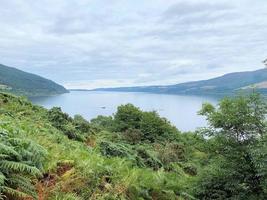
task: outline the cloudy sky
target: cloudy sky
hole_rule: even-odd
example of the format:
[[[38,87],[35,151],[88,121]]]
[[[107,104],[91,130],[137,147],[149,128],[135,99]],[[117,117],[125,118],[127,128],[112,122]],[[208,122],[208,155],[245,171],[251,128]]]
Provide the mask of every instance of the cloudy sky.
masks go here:
[[[0,13],[0,63],[44,76],[65,85],[69,88],[87,88],[136,85],[172,84],[187,81],[205,79],[235,71],[255,70],[263,67],[262,61],[267,57],[267,0],[113,0],[1,0]]]

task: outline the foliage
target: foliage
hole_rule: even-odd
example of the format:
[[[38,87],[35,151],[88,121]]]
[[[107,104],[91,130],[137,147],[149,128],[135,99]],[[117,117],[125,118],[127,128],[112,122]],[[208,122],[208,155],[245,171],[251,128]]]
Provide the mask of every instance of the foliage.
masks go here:
[[[46,200],[59,199],[94,199],[120,199],[124,200],[147,199],[180,199],[184,200],[195,199],[266,199],[267,189],[267,161],[266,125],[265,121],[266,109],[265,101],[260,97],[256,95],[245,97],[228,98],[221,101],[217,107],[208,104],[204,105],[200,113],[207,117],[210,126],[195,132],[182,134],[165,119],[160,117],[156,112],[144,112],[130,104],[120,106],[113,117],[100,116],[88,122],[79,115],[72,117],[62,112],[60,108],[53,108],[49,110],[33,105],[24,99],[0,93],[0,125],[4,133],[0,143],[5,145],[5,150],[12,149],[8,154],[0,149],[1,163],[3,158],[13,162],[8,164],[3,164],[0,170],[5,177],[11,178],[12,173],[4,174],[2,168],[8,167],[11,171],[15,169],[14,164],[21,163],[29,169],[19,167],[19,175],[28,180],[28,189],[12,185],[14,183],[0,175],[0,184],[2,192],[10,199],[15,199],[9,195],[13,192],[23,192],[26,196],[33,195],[36,190],[39,198]],[[44,177],[37,179],[40,171]],[[43,158],[47,150],[47,159]],[[34,151],[32,145],[38,147]],[[20,143],[14,141],[25,141]]]
[[[200,181],[200,185],[205,186],[197,192],[197,196],[202,199],[211,199],[210,195],[213,195],[212,199],[223,199],[227,198],[236,199],[242,199],[246,198],[251,199],[266,199],[267,195],[265,188],[267,187],[266,182],[267,174],[260,170],[267,167],[267,163],[261,162],[266,159],[266,149],[262,148],[262,147],[266,146],[266,126],[265,117],[267,113],[267,109],[266,102],[257,94],[252,94],[251,96],[245,97],[226,98],[220,102],[218,109],[208,104],[204,105],[200,113],[206,116],[211,127],[207,134],[212,137],[211,143],[216,153],[212,160],[213,165],[216,166],[216,170],[214,174],[208,173],[211,175],[204,174]],[[259,147],[262,151],[261,154],[262,158],[259,160],[255,154]]]
[[[117,108],[117,111],[115,115],[114,116],[115,123],[117,124],[117,131],[125,131],[128,129],[139,129],[142,116],[142,111],[138,108],[131,104],[125,104],[127,105],[122,105]]]
[[[85,120],[82,116],[78,115],[74,116],[74,118],[72,118],[66,113],[62,112],[61,108],[57,107],[52,107],[48,112],[48,119],[52,124],[54,127],[60,130],[71,139],[82,141],[86,140],[86,139],[90,133],[90,127],[89,122]]]
[[[157,112],[153,111],[154,112],[144,112],[139,109],[131,104],[125,104],[127,105],[122,105],[118,107],[117,111],[114,116],[114,121],[117,126],[115,131],[123,132],[126,134],[126,138],[129,139],[129,137],[135,137],[134,140],[137,143],[140,138],[140,141],[154,142],[157,140],[161,140],[174,139],[176,133],[178,133],[177,129],[170,124],[170,122],[165,119],[160,117]]]
[[[0,199],[4,199],[6,197],[12,199],[24,197],[32,197],[37,198],[35,189],[32,183],[32,180],[41,176],[42,165],[46,154],[46,151],[40,146],[29,140],[14,137],[16,133],[10,132],[9,127],[5,128],[2,124],[0,127],[0,190]]]

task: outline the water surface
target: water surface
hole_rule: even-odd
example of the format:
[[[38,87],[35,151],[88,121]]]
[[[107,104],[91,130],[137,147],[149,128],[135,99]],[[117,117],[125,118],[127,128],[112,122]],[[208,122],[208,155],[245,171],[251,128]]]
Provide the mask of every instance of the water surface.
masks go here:
[[[70,91],[72,92],[61,95],[48,97],[36,97],[29,99],[34,103],[49,108],[56,106],[61,107],[64,112],[66,112],[72,116],[76,114],[80,114],[89,120],[99,115],[112,115],[116,110],[117,106],[122,104],[131,103],[145,111],[150,111],[155,110],[162,116],[166,118],[181,131],[192,131],[199,127],[202,127],[206,125],[205,119],[197,114],[201,107],[202,103],[206,102],[210,102],[214,104],[218,101],[216,98],[209,97],[189,96],[174,95],[162,94],[140,93],[114,92],[102,92],[80,91]]]

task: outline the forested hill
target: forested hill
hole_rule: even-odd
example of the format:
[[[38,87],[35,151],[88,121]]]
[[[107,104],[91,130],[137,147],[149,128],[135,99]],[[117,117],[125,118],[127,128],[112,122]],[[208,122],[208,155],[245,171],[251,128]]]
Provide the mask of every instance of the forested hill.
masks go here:
[[[214,95],[218,94],[219,95],[232,94],[236,92],[243,91],[247,91],[253,88],[261,92],[266,93],[267,91],[267,68],[258,70],[254,71],[240,72],[226,74],[222,76],[206,80],[196,81],[172,85],[162,86],[155,86],[133,87],[109,88],[101,88],[95,90],[104,91],[117,91],[138,92],[147,92],[160,93],[183,94],[191,94],[200,95],[207,94]]]
[[[19,95],[32,96],[43,96],[60,94],[68,92],[64,87],[50,80],[44,78],[40,76],[25,72],[12,67],[10,67],[0,64],[0,91],[2,91],[14,93]]]

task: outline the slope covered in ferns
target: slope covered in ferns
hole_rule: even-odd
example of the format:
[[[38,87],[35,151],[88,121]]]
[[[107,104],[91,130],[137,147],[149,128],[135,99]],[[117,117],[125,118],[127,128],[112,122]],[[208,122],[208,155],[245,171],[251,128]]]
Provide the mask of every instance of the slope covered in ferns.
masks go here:
[[[266,128],[265,118],[266,112],[266,105],[264,100],[256,94],[246,97],[227,98],[221,101],[218,108],[206,103],[200,113],[206,117],[211,127],[191,133],[182,133],[170,124],[167,119],[161,118],[156,112],[144,112],[130,104],[120,106],[113,117],[100,116],[90,122],[78,115],[73,118],[62,112],[60,108],[53,108],[49,110],[33,105],[25,99],[0,93],[0,157],[0,191],[2,199],[49,199],[53,200],[108,199],[156,199],[160,200],[179,199],[266,199],[267,173],[267,166],[265,161],[267,157]]]

